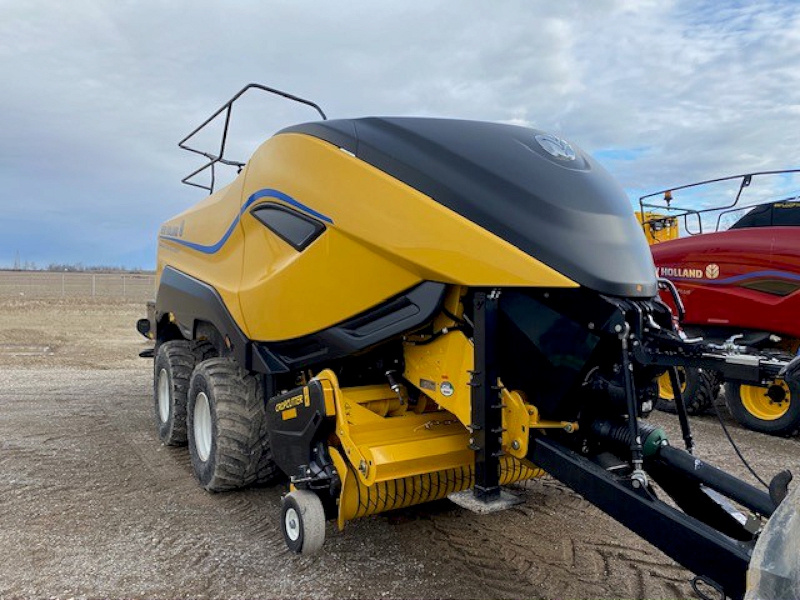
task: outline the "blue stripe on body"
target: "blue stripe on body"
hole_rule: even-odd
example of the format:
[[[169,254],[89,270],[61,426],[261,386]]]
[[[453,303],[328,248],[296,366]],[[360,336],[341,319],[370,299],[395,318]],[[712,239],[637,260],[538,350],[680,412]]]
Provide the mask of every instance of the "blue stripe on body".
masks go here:
[[[330,218],[301,203],[290,196],[278,190],[268,188],[256,191],[246,201],[237,215],[220,240],[214,244],[208,245],[200,244],[172,236],[159,235],[160,239],[167,241],[173,242],[186,247],[207,254],[213,254],[219,251],[225,244],[233,232],[241,217],[248,208],[257,201],[263,198],[274,198],[284,202],[318,219],[333,225],[333,220]]]
[[[793,280],[800,281],[800,274],[790,272],[771,270],[748,273],[734,276],[723,279],[700,279],[681,277],[669,277],[669,279],[683,281],[717,285],[729,284],[754,279],[761,279],[769,277]]]
[[[312,216],[329,224],[333,224],[333,220],[330,218],[301,203],[293,198],[275,189],[263,189],[252,194],[242,209],[242,213],[257,200],[266,197],[275,198],[287,203]]]

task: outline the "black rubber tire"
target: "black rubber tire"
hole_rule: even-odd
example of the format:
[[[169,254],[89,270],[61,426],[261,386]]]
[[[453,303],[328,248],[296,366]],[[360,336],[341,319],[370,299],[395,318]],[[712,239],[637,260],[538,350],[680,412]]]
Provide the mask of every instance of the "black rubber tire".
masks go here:
[[[282,500],[281,521],[281,528],[287,547],[293,552],[300,554],[312,554],[319,551],[324,543],[325,535],[325,512],[322,502],[316,494],[308,490],[295,490],[286,495]],[[291,535],[288,529],[291,528]]]
[[[208,359],[219,356],[217,349],[209,342],[205,340],[200,340],[192,342],[192,350],[196,360],[196,364]]]
[[[688,415],[697,415],[706,412],[719,395],[720,385],[720,380],[717,373],[696,368],[679,368],[679,377],[685,377],[686,385],[683,395]],[[655,407],[661,411],[673,414],[677,414],[677,408],[672,397],[659,396]]]
[[[198,364],[190,380],[187,424],[190,459],[197,479],[206,490],[217,492],[239,488],[256,483],[273,483],[279,476],[279,470],[273,460],[266,428],[265,405],[259,378],[240,369],[232,358],[211,358]],[[208,455],[204,460],[199,451],[195,431],[195,409],[199,393],[205,393],[210,414],[211,439]]]
[[[800,433],[800,403],[794,399],[799,395],[792,389],[789,406],[785,414],[774,420],[764,420],[751,413],[742,402],[739,383],[729,382],[725,384],[725,401],[730,413],[735,420],[745,427],[758,432],[779,436],[792,436]]]
[[[714,412],[709,410],[714,404],[718,405],[721,402],[720,397],[724,380],[720,372],[703,370],[703,374],[706,379],[705,388],[709,390],[709,398],[705,403],[703,411],[706,412]]]
[[[189,341],[182,340],[174,340],[160,344],[154,362],[154,414],[159,437],[165,445],[184,445],[187,441],[186,421],[187,407],[187,397],[190,379],[196,360]],[[165,401],[167,405],[166,414],[162,414],[162,392],[169,396]],[[159,390],[162,384],[166,386],[166,390]]]
[[[187,415],[187,401],[190,378],[197,363],[216,355],[216,350],[210,343],[203,341],[171,340],[159,345],[154,361],[154,414],[159,437],[165,445],[185,445],[187,441],[186,419]],[[167,414],[162,416],[159,387],[162,370],[167,381],[167,392],[169,396]]]

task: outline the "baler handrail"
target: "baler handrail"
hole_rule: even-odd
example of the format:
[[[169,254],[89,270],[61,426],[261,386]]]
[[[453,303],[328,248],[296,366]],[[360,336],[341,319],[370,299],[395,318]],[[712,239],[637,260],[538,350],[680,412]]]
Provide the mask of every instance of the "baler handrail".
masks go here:
[[[773,171],[724,177],[688,184],[674,188],[653,193],[640,197],[640,207],[643,215],[645,206],[652,208],[657,208],[669,210],[684,210],[684,213],[676,216],[684,218],[684,227],[689,235],[695,235],[703,233],[701,214],[735,207],[738,203],[744,188],[749,186],[754,175],[779,173],[782,171]],[[730,205],[721,207],[715,207],[707,209],[684,209],[679,207],[671,208],[670,203],[672,196],[672,192],[683,189],[687,189],[718,182],[735,180],[740,178],[742,180],[734,200]],[[666,206],[643,202],[644,199],[656,196],[661,194],[664,195]],[[688,222],[688,214],[696,215],[698,222],[698,231],[694,233],[689,229]]]
[[[207,190],[212,194],[215,182],[215,165],[219,163],[241,169],[246,163],[224,158],[233,104],[249,90],[254,89],[277,95],[308,106],[316,110],[324,121],[328,118],[319,105],[310,100],[270,87],[255,83],[249,83],[240,90],[202,123],[177,143],[179,148],[206,157],[209,161],[180,181],[185,184]],[[225,120],[218,153],[214,154],[190,146],[186,143],[223,113],[225,113]],[[191,181],[195,176],[209,168],[211,169],[211,184],[207,186]]]
[[[689,235],[703,234],[702,214],[714,212],[718,213],[715,231],[719,231],[722,215],[746,208],[750,208],[776,202],[772,200],[752,205],[738,206],[742,193],[746,187],[749,187],[754,177],[768,175],[778,175],[796,173],[800,173],[800,169],[775,170],[761,171],[711,179],[673,187],[650,193],[639,197],[640,213],[643,226],[653,220],[645,220],[645,208],[669,211],[678,214],[666,215],[676,218],[683,218],[684,228]],[[715,183],[738,180],[742,179],[735,198],[730,204],[721,206],[699,209],[671,205],[672,193],[678,191]],[[693,232],[688,225],[688,219],[689,215],[697,216],[698,230]],[[664,197],[664,203],[646,202],[647,198]]]
[[[699,186],[711,183],[715,183],[743,178],[765,175],[770,175],[790,173],[800,173],[800,168],[796,169],[786,169],[763,171],[753,172],[705,180],[684,185],[666,188],[662,190],[653,192],[639,197],[640,201],[655,196],[662,196],[666,193]]]
[[[667,207],[650,204],[644,204],[643,206],[649,208],[658,208],[662,210],[679,211],[684,211],[680,214],[660,216],[644,220],[642,224],[644,225],[662,220],[665,218],[683,218],[685,231],[690,235],[697,235],[702,232],[702,228],[701,213],[712,212],[719,212],[716,222],[715,231],[719,231],[723,217],[729,214],[748,209],[752,209],[764,206],[769,206],[781,202],[787,202],[800,200],[800,195],[792,195],[776,200],[773,199],[753,204],[747,204],[725,208],[693,209],[675,206]],[[690,215],[698,217],[698,231],[692,232],[688,226],[688,218]]]

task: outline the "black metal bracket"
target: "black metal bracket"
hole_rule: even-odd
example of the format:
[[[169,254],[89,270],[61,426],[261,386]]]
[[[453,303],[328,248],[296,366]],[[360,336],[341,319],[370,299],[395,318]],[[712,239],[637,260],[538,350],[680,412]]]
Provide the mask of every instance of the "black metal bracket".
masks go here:
[[[681,386],[677,367],[670,367],[668,371],[670,381],[673,392],[673,398],[675,403],[682,435],[686,449],[691,454],[694,450],[694,443],[688,418],[688,414],[685,403]]]
[[[252,89],[260,90],[272,94],[306,105],[314,109],[319,113],[323,120],[327,120],[326,115],[318,105],[311,101],[277,89],[254,83],[249,83],[224,104],[200,125],[191,132],[177,144],[180,148],[207,158],[209,161],[182,179],[182,183],[203,189],[213,193],[215,182],[215,168],[218,163],[239,168],[240,170],[246,163],[225,158],[225,152],[233,105],[243,94]],[[208,152],[189,146],[187,142],[224,112],[224,124],[219,149],[214,153]],[[208,168],[211,173],[211,180],[210,185],[204,185],[191,180]]]
[[[749,383],[767,381],[780,377],[792,381],[792,373],[782,372],[791,370],[788,364],[794,357],[788,354],[764,353],[749,347],[744,347],[740,350],[727,350],[724,346],[712,344],[701,340],[684,340],[673,332],[651,330],[632,350],[636,362],[644,366],[681,367],[692,367],[712,371],[719,371],[727,381],[739,381]]]
[[[499,289],[488,292],[476,292],[474,296],[474,369],[471,382],[472,436],[471,446],[475,453],[475,477],[474,494],[476,498],[484,502],[490,502],[500,497],[500,464],[502,432],[502,403],[498,384],[497,355],[497,332],[498,310],[500,294]]]
[[[619,335],[621,346],[621,359],[623,374],[630,441],[629,447],[633,468],[631,476],[631,484],[635,487],[642,487],[647,485],[647,479],[643,469],[643,447],[638,422],[637,395],[633,375],[633,368],[629,351],[630,326],[626,321]]]

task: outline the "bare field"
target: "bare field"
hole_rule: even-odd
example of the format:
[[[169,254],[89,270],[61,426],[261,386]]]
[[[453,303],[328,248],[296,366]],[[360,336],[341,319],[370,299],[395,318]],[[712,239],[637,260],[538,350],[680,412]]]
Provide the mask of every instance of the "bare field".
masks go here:
[[[355,521],[341,533],[329,524],[326,545],[319,556],[298,557],[285,550],[278,524],[281,488],[258,488],[223,494],[207,494],[195,483],[185,448],[163,447],[156,437],[152,413],[152,362],[136,356],[148,343],[135,332],[134,321],[144,314],[143,303],[93,299],[15,299],[0,299],[0,593],[0,598],[35,597],[190,598],[677,598],[692,597],[687,572],[552,479],[530,482],[512,489],[526,501],[510,511],[488,515],[475,515],[444,501]],[[732,425],[734,435],[757,470],[768,477],[785,466],[800,467],[800,441],[765,437]],[[745,473],[711,416],[693,419],[699,455],[744,477]],[[653,417],[679,441],[675,419],[659,413]]]

